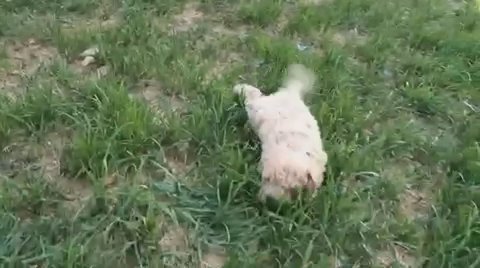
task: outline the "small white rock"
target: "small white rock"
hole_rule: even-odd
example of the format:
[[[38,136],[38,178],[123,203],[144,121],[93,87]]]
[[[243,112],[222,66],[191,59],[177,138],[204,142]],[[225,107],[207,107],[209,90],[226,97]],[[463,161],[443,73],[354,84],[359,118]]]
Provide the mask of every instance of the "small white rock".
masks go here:
[[[95,62],[95,58],[92,56],[87,56],[82,60],[81,65],[85,67]]]
[[[99,52],[99,48],[97,47],[92,47],[84,51],[79,55],[82,57],[88,57],[88,56],[92,57],[96,56]]]
[[[300,51],[304,51],[310,48],[309,46],[302,43],[297,43],[297,49]]]

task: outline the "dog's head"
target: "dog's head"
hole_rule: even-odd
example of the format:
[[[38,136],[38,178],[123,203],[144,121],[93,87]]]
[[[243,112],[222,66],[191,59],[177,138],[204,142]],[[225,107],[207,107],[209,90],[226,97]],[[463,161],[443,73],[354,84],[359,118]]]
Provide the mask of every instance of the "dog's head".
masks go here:
[[[287,189],[277,184],[269,182],[263,182],[261,186],[258,196],[259,200],[262,202],[266,202],[268,197],[269,198],[279,201],[291,201],[291,196],[289,192],[289,189]]]
[[[317,193],[317,190],[320,185],[317,185],[309,173],[306,176],[307,180],[305,184],[296,187],[288,188],[281,185],[278,182],[267,179],[269,178],[264,178],[262,182],[258,197],[261,202],[266,202],[267,199],[270,198],[280,202],[285,201],[290,202],[302,197],[315,197]]]

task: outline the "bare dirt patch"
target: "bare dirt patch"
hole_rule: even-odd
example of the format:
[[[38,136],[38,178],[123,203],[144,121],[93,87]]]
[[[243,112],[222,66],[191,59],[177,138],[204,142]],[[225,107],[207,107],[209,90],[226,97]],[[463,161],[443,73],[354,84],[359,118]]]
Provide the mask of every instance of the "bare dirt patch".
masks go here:
[[[195,166],[194,157],[191,151],[190,151],[188,143],[181,143],[183,144],[168,148],[165,152],[165,161],[169,169],[174,176],[186,176],[191,169]]]
[[[61,165],[60,167],[61,155],[65,146],[70,141],[71,137],[70,132],[52,132],[47,135],[44,142],[39,147],[38,155],[39,163],[42,168],[44,178],[60,192],[65,198],[64,206],[69,212],[76,213],[86,205],[86,201],[93,195],[93,190],[88,180],[67,178],[61,174]]]
[[[224,52],[219,52],[219,56],[215,62],[212,65],[208,72],[206,73],[205,78],[205,82],[208,82],[213,80],[218,79],[235,65],[241,62],[241,56],[239,53],[226,51]]]
[[[400,197],[400,213],[404,216],[408,218],[409,220],[413,220],[419,218],[427,218],[430,208],[433,203],[433,198],[431,194],[425,190],[420,190],[408,188],[403,191]]]
[[[150,109],[156,116],[159,121],[168,120],[168,116],[174,115],[176,117],[181,116],[188,112],[188,100],[181,96],[165,92],[161,83],[156,80],[140,80],[132,90],[130,94],[132,98],[138,99],[146,103]],[[177,142],[176,144],[166,149],[162,154],[163,161],[172,176],[177,177],[183,177],[191,170],[194,165],[194,157],[189,148],[188,142]]]
[[[186,229],[180,226],[176,225],[177,226],[171,226],[167,232],[163,236],[158,243],[159,246],[162,251],[173,252],[186,252],[189,248],[189,240],[188,233]]]
[[[61,195],[65,200],[62,205],[68,212],[75,213],[83,207],[85,203],[92,195],[93,191],[88,181],[72,179],[66,177],[61,174],[60,169],[61,154],[66,143],[70,142],[70,131],[62,130],[47,134],[46,137],[39,142],[31,139],[23,139],[11,144],[2,150],[6,152],[4,161],[8,161],[10,169],[10,177],[14,177],[18,174],[22,174],[22,172],[31,172],[39,175]]]
[[[347,45],[356,46],[361,46],[366,44],[368,40],[368,36],[364,33],[360,33],[358,29],[354,28],[349,30],[343,31],[334,32],[331,37],[332,41],[342,47]]]
[[[195,261],[196,257],[195,251],[193,245],[191,234],[186,228],[176,224],[163,223],[165,224],[169,224],[169,226],[163,226],[167,229],[166,231],[158,242],[158,246],[159,250],[163,253],[162,261],[163,265],[170,267],[192,267],[192,261]]]
[[[292,17],[295,12],[294,8],[289,7],[291,8],[284,8],[276,20],[276,22],[271,25],[267,27],[267,33],[271,35],[272,36],[277,36],[281,35],[283,30],[285,29]]]
[[[110,30],[119,27],[123,21],[123,17],[120,11],[121,5],[118,1],[102,0],[100,6],[90,13],[90,16],[69,16],[69,21],[63,21],[61,30],[63,34],[74,36],[87,32],[98,32]]]
[[[186,160],[181,160],[178,156],[177,158],[178,153],[173,153],[171,154],[166,156],[166,162],[168,167],[171,171],[173,175],[186,175],[191,168],[189,166],[186,162]]]
[[[396,163],[389,163],[382,172],[382,177],[388,180],[390,180],[403,190],[398,197],[399,203],[399,215],[406,218],[410,221],[418,219],[425,219],[428,215],[430,208],[434,202],[432,184],[418,181],[418,176],[416,169],[420,165],[417,162],[406,159],[396,160]]]
[[[132,91],[131,97],[137,98],[142,100],[146,102],[149,107],[156,113],[162,117],[167,113],[172,113],[181,114],[187,111],[188,104],[186,99],[181,96],[166,93],[163,89],[162,85],[159,81],[153,80],[140,80]]]
[[[184,7],[183,11],[181,13],[174,16],[174,22],[172,26],[174,32],[184,32],[188,31],[192,29],[196,26],[197,22],[201,20],[204,16],[203,12],[199,10],[198,5],[194,3],[187,3]]]
[[[168,262],[172,261],[172,265],[178,266],[180,263],[184,264],[188,264],[188,267],[211,268],[220,268],[224,266],[228,258],[225,248],[219,247],[210,247],[201,255],[199,261],[195,256],[196,254],[193,246],[191,233],[186,228],[176,224],[174,224],[167,226],[167,230],[158,242],[159,249],[167,256],[164,262]],[[192,259],[195,263],[195,265],[191,263]],[[174,260],[170,258],[174,256]]]
[[[197,47],[200,49],[204,48],[208,45],[216,44],[214,45],[219,48],[216,52],[215,59],[205,76],[205,82],[207,82],[220,78],[222,74],[223,74],[232,68],[236,64],[242,62],[242,56],[239,52],[228,49],[223,48],[222,43],[221,43],[223,39],[231,39],[238,38],[242,39],[247,37],[248,28],[245,26],[234,28],[228,28],[222,25],[218,24],[212,24],[211,29],[201,42],[197,42]]]
[[[428,173],[430,180],[419,183],[414,187],[411,185],[406,185],[403,192],[400,196],[399,213],[404,217],[411,221],[418,219],[423,220],[428,218],[436,201],[437,192],[444,187],[447,180],[446,172],[440,167],[431,167]]]
[[[405,248],[398,245],[394,245],[391,250],[386,250],[379,252],[376,258],[376,267],[397,267],[396,264],[400,264],[402,267],[409,268],[415,268],[419,267],[419,261]]]
[[[25,89],[21,87],[22,79],[33,75],[42,67],[51,64],[54,59],[58,57],[58,52],[55,48],[42,43],[35,39],[29,39],[23,42],[15,41],[7,41],[4,43],[6,55],[6,65],[5,71],[0,72],[0,89],[2,93],[14,98],[23,93]]]
[[[203,255],[201,259],[201,263],[200,267],[203,268],[222,268],[225,264],[226,263],[228,258],[225,249],[224,249],[220,247],[212,247],[207,250],[206,254]]]
[[[89,19],[81,18],[76,18],[62,25],[62,33],[64,34],[73,36],[87,32],[94,32],[110,30],[115,28],[119,26],[122,21],[120,15],[113,15],[106,17],[97,17]]]
[[[249,27],[245,25],[239,25],[238,27],[232,28],[225,27],[224,25],[220,24],[213,24],[211,28],[212,34],[212,38],[223,37],[237,37],[241,38],[246,36],[249,30]]]

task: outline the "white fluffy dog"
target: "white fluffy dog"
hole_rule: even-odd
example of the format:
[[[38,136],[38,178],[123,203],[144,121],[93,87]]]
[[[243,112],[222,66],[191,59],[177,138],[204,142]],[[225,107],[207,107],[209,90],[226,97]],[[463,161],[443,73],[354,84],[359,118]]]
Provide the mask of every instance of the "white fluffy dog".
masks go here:
[[[314,197],[322,182],[327,161],[327,155],[324,151],[319,128],[317,122],[310,112],[303,100],[304,95],[312,89],[315,81],[315,76],[313,72],[300,64],[289,65],[288,71],[282,86],[277,92],[270,95],[263,95],[259,89],[247,84],[239,84],[234,87],[234,93],[244,96],[246,108],[250,124],[261,141],[262,153],[259,167],[262,174],[262,184],[258,197],[264,202],[268,196],[277,200],[291,200],[297,196],[299,190],[309,190]]]

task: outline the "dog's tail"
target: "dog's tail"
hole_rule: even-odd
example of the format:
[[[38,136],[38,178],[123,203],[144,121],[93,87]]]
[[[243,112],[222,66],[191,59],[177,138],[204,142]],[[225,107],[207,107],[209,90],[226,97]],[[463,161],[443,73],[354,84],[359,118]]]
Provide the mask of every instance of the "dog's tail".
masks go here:
[[[300,64],[293,64],[288,67],[287,73],[284,79],[283,83],[282,90],[291,91],[298,93],[302,97],[313,89],[314,84],[316,81],[315,75],[313,71]]]

